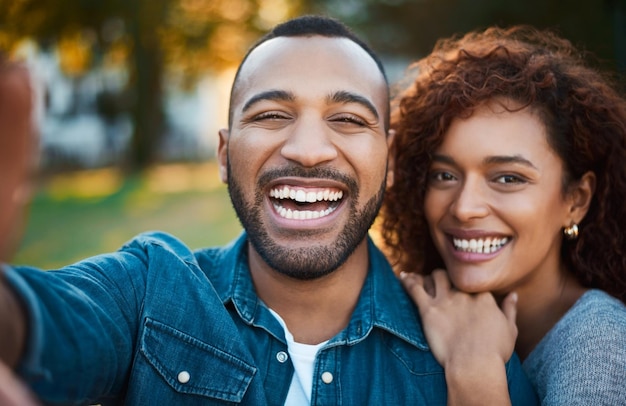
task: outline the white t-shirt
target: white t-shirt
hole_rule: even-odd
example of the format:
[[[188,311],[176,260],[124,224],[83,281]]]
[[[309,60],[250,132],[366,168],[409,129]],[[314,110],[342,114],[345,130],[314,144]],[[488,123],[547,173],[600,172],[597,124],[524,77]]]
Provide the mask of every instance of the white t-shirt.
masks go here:
[[[287,397],[285,403],[286,406],[295,406],[310,405],[311,400],[312,384],[315,358],[319,349],[327,343],[327,341],[314,345],[304,344],[295,342],[293,336],[289,331],[283,319],[273,310],[269,309],[270,311],[283,327],[288,347],[288,352],[295,370],[292,379]]]

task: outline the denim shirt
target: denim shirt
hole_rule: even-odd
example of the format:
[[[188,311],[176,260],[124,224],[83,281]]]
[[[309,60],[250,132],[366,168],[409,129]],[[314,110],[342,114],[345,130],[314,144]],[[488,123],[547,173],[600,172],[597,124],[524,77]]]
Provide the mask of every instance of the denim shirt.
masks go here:
[[[192,251],[174,237],[161,233],[147,233],[138,236],[115,253],[97,256],[59,270],[45,272],[25,267],[8,268],[5,276],[22,298],[30,318],[29,341],[18,372],[45,402],[53,404],[199,405],[284,405],[293,372],[282,327],[256,295],[248,266],[245,232],[229,246]],[[369,240],[369,272],[348,326],[322,347],[315,361],[311,405],[446,405],[447,395],[444,372],[431,353],[422,331],[416,307],[403,290],[383,255]],[[536,397],[515,354],[506,366],[513,405],[537,405]]]

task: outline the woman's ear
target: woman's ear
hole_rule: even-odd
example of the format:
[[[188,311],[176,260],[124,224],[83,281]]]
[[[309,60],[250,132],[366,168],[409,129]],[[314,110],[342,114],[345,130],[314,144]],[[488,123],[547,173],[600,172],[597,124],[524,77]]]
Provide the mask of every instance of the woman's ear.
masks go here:
[[[390,188],[394,184],[395,178],[394,179],[395,163],[395,145],[394,141],[395,137],[395,130],[390,129],[387,135],[388,157],[387,171],[386,184],[386,188]]]
[[[218,161],[220,178],[223,183],[228,183],[228,164],[227,166],[228,158],[228,145],[229,129],[220,129],[218,133],[219,135],[219,141],[217,153],[217,157]]]
[[[573,224],[578,224],[583,220],[589,209],[592,198],[595,192],[596,182],[596,178],[595,173],[588,171],[581,178],[569,191],[569,195],[571,200],[570,213],[570,224],[566,224],[565,227],[570,226]]]

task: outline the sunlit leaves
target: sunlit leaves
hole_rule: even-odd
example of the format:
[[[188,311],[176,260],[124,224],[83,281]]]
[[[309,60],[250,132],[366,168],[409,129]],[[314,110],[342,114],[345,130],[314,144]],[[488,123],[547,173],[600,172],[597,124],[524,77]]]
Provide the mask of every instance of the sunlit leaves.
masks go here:
[[[86,29],[85,31],[73,31],[61,36],[57,43],[57,52],[62,71],[68,76],[73,77],[79,76],[85,73],[91,66],[93,55],[92,50],[95,40],[95,35]]]

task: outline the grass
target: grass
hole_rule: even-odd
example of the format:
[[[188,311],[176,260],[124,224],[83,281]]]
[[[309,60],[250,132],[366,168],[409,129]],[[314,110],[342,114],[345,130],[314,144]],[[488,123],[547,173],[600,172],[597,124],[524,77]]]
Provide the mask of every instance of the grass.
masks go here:
[[[56,176],[46,181],[34,198],[30,208],[28,221],[21,245],[12,262],[16,264],[26,264],[46,269],[56,268],[96,254],[113,251],[138,233],[150,230],[162,230],[175,235],[192,248],[224,244],[240,234],[241,228],[230,203],[226,188],[219,180],[215,162],[202,164],[166,165],[156,167],[143,174],[125,179],[120,172],[113,169],[94,170]]]

